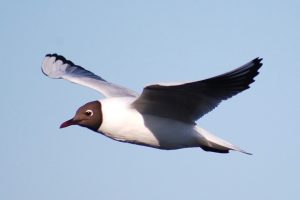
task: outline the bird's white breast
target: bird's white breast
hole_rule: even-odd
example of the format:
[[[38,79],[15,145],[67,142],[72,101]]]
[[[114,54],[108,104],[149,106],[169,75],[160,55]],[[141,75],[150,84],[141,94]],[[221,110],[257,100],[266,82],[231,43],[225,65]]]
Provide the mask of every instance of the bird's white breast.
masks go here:
[[[194,126],[172,120],[151,115],[143,115],[130,106],[135,99],[130,97],[109,98],[101,100],[103,121],[98,131],[109,137],[119,141],[134,143],[158,148],[171,149],[181,148],[191,146],[197,146],[198,142],[196,141],[197,133]]]

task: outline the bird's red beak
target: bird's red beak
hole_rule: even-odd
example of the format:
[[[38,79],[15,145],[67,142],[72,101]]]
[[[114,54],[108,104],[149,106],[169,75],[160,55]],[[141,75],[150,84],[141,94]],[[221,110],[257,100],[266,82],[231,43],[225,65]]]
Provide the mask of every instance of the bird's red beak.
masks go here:
[[[77,125],[77,123],[73,118],[64,122],[60,125],[60,128],[64,128],[72,125]]]

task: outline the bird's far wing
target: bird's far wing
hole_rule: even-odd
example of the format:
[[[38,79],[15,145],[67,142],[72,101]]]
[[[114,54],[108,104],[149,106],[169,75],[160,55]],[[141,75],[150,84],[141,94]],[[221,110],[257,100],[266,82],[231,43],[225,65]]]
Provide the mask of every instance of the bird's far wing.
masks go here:
[[[234,70],[215,77],[199,81],[175,85],[160,85],[158,84],[145,87],[142,94],[138,98],[132,105],[134,107],[141,113],[154,115],[164,117],[189,123],[194,123],[198,119],[215,108],[223,100],[225,100],[249,88],[249,85],[254,81],[254,77],[259,73],[258,71],[262,64],[260,58],[256,58],[248,63]]]
[[[47,76],[51,78],[63,79],[94,89],[102,94],[106,97],[112,97],[133,96],[137,96],[136,93],[128,89],[109,82],[89,71],[80,66],[76,65],[71,61],[64,58],[63,56],[55,54],[47,54],[43,61],[42,68],[42,72]]]

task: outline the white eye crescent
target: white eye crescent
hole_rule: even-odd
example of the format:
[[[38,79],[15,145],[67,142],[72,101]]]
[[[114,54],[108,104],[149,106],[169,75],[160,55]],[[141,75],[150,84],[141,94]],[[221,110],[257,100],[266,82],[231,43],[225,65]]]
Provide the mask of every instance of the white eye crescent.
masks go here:
[[[91,110],[87,110],[86,109],[85,114],[90,117],[93,116],[93,111]]]

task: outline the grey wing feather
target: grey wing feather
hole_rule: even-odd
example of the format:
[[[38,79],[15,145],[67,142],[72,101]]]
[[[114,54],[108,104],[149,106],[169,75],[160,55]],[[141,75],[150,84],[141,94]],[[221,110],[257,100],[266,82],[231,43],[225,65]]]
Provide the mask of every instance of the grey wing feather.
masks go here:
[[[166,86],[162,85],[152,85],[145,87],[142,94],[132,105],[134,107],[141,113],[154,115],[173,119],[193,124],[198,119],[215,108],[223,100],[225,100],[249,88],[249,85],[254,81],[254,77],[259,73],[258,71],[262,64],[260,58],[256,58],[250,62],[234,70],[215,77],[199,81],[186,83],[178,85],[170,85]]]
[[[76,65],[71,61],[64,58],[63,56],[55,54],[47,54],[43,60],[42,69],[43,73],[47,76],[51,78],[63,79],[94,89],[102,94],[106,97],[111,97],[132,96],[134,97],[138,95],[130,90],[121,86],[108,82],[101,77],[87,70],[80,66]]]

